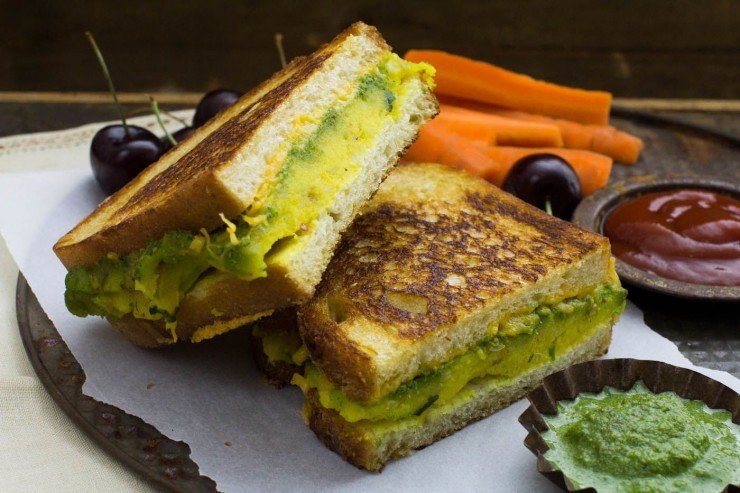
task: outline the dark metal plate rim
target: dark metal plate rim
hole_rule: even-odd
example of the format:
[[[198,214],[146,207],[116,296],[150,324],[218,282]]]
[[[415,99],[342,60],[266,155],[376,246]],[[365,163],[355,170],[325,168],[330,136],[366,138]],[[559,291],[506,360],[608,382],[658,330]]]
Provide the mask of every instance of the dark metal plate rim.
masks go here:
[[[139,461],[128,451],[98,429],[90,417],[86,417],[81,409],[62,391],[46,361],[44,361],[34,339],[29,312],[33,303],[39,304],[23,274],[19,273],[16,291],[16,309],[21,338],[26,352],[32,365],[44,387],[53,399],[73,421],[76,425],[113,457],[145,478],[168,490],[193,492],[216,491],[215,482],[207,477],[201,476],[194,481],[175,480],[168,478],[159,471]],[[80,385],[78,397],[91,401],[96,409],[101,408],[115,416],[129,418],[137,425],[159,436],[148,441],[154,440],[157,446],[164,441],[177,446],[187,448],[187,461],[192,462],[189,457],[189,447],[183,442],[177,442],[170,439],[141,419],[113,406],[96,400],[82,393],[82,386],[85,379],[84,372],[70,352],[70,356],[78,368],[79,378],[74,380]],[[69,351],[60,335],[59,341],[53,344],[61,344],[64,350]],[[57,334],[56,329],[47,317],[48,324]],[[41,310],[40,305],[36,309]]]
[[[581,202],[574,213],[573,222],[582,227],[603,234],[603,224],[611,212],[624,201],[649,193],[679,188],[694,188],[708,190],[726,194],[740,199],[740,183],[729,183],[717,179],[688,174],[677,174],[675,175],[646,175],[632,178],[614,183],[592,194]],[[734,302],[740,301],[740,286],[721,286],[696,284],[669,279],[640,269],[616,258],[616,270],[623,281],[652,291],[687,299],[711,301]]]

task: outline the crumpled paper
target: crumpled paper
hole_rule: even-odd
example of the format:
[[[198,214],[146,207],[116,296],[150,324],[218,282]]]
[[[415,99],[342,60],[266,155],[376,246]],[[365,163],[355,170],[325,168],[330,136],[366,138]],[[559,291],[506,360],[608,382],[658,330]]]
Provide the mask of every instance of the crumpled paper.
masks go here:
[[[87,166],[87,144],[84,139],[58,153],[52,144],[28,154],[7,152],[0,154],[0,169],[21,169],[23,160],[53,162],[54,152],[63,159],[66,170],[0,174],[0,232],[42,306],[87,374],[83,392],[142,418],[173,439],[188,442],[201,473],[214,479],[221,491],[360,491],[364,490],[431,491],[558,491],[535,470],[535,457],[522,445],[526,432],[516,420],[528,405],[525,399],[409,457],[389,464],[380,475],[358,470],[324,447],[304,424],[300,414],[302,395],[296,387],[278,391],[264,383],[253,364],[244,329],[203,343],[158,350],[142,350],[125,341],[100,318],[77,318],[68,313],[63,302],[65,270],[52,251],[52,244],[104,199]],[[615,329],[609,356],[659,360],[696,369],[740,392],[740,381],[724,372],[694,367],[671,342],[645,326],[641,312],[630,303]],[[56,132],[54,142],[63,142]]]

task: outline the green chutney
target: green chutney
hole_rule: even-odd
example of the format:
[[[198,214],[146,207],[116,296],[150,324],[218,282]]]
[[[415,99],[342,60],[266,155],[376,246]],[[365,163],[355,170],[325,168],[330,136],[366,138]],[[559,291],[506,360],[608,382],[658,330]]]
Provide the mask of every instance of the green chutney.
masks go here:
[[[740,484],[740,426],[732,422],[731,413],[725,410],[711,410],[701,401],[683,399],[673,392],[653,393],[640,381],[627,393],[608,387],[598,394],[582,394],[573,401],[558,402],[558,414],[544,417],[549,428],[542,435],[549,448],[544,457],[562,472],[579,488],[593,487],[599,492],[720,492],[727,484]]]

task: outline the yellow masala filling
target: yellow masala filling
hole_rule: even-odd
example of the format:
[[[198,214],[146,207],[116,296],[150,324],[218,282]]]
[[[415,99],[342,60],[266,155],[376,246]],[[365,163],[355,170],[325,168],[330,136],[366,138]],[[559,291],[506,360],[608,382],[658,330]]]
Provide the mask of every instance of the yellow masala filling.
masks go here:
[[[438,412],[453,403],[457,406],[478,395],[476,389],[489,389],[506,386],[524,374],[555,361],[592,336],[621,313],[625,307],[626,291],[616,284],[605,284],[584,295],[566,299],[553,304],[543,304],[530,313],[511,317],[501,322],[496,335],[485,339],[467,351],[429,372],[403,384],[396,390],[377,401],[370,403],[351,399],[333,385],[316,366],[310,363],[306,365],[305,375],[295,375],[293,380],[305,393],[315,389],[322,406],[336,411],[348,422],[367,422],[371,424],[388,425],[410,418],[422,419],[429,413]]]
[[[342,106],[331,109],[321,117],[318,127],[308,136],[296,137],[278,171],[267,178],[252,206],[237,218],[222,217],[225,226],[209,232],[172,231],[141,249],[124,256],[108,255],[91,266],[74,268],[67,274],[65,300],[69,311],[78,316],[96,315],[119,318],[130,313],[136,318],[165,321],[175,338],[176,314],[182,298],[205,273],[225,272],[246,281],[266,276],[268,263],[280,261],[280,257],[302,247],[301,239],[314,228],[314,223],[333,203],[337,194],[351,184],[360,173],[363,155],[373,146],[385,125],[401,117],[400,108],[414,80],[420,76],[431,86],[434,70],[429,65],[409,63],[389,52],[376,67],[358,81],[355,91]]]

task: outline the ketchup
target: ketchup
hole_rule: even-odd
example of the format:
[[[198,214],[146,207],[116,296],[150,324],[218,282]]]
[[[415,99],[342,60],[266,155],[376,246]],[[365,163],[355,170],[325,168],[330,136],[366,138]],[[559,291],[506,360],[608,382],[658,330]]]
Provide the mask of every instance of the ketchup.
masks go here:
[[[604,225],[604,234],[611,240],[613,254],[627,263],[646,271],[674,280],[707,285],[740,286],[740,201],[727,196],[704,190],[678,189],[669,191],[648,194],[628,201],[619,206],[608,216]]]

